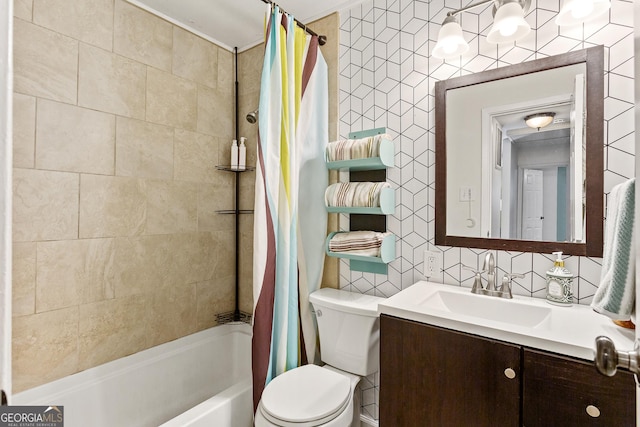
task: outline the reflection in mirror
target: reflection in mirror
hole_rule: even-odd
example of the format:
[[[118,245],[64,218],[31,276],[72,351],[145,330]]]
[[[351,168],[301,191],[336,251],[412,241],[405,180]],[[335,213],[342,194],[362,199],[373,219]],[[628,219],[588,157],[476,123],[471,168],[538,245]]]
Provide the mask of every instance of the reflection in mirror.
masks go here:
[[[576,175],[582,175],[582,165],[578,168],[571,167],[570,129],[566,127],[561,129],[544,131],[513,138],[509,135],[502,140],[503,166],[492,178],[493,193],[488,218],[487,237],[515,239],[558,241],[581,241],[583,232],[582,203],[582,192],[574,197],[571,191],[573,187],[572,181],[583,182]],[[572,215],[573,200],[580,200],[577,215]]]
[[[602,115],[603,93],[597,87],[602,84],[602,55],[598,63],[597,52],[602,53],[602,47],[598,47],[436,83],[436,244],[544,252],[552,249],[563,250],[567,253],[597,256],[601,251],[602,221],[602,183]],[[539,120],[526,123],[531,117]]]

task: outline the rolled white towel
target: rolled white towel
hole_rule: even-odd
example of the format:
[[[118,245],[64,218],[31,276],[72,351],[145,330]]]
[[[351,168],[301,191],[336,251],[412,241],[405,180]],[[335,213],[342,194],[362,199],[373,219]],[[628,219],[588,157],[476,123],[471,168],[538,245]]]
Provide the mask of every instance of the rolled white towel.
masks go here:
[[[378,157],[380,152],[380,142],[384,139],[390,139],[390,135],[386,134],[377,135],[360,139],[349,139],[330,142],[327,147],[327,161],[336,161],[367,158],[374,157]]]
[[[383,188],[391,188],[390,184],[386,182],[347,182],[345,183],[339,183],[330,185],[325,192],[325,202],[327,206],[338,207],[380,207],[380,194]]]
[[[360,182],[362,183],[357,183],[352,204],[353,206],[380,207],[380,194],[383,188],[391,188],[390,184],[386,182]]]
[[[392,233],[386,232],[364,231],[355,231],[351,232],[336,233],[329,242],[329,250],[333,252],[348,253],[356,255],[360,255],[378,257],[380,256],[380,248],[385,237]]]

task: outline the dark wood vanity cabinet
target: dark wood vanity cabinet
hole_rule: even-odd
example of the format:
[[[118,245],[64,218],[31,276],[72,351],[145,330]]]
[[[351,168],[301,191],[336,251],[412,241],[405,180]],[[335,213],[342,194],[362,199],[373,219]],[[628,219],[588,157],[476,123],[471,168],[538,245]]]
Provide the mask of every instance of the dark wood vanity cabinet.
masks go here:
[[[518,426],[520,418],[520,347],[405,320],[381,315],[380,378],[380,410],[379,419],[381,427],[421,426],[448,427]],[[512,369],[514,377],[510,380],[511,373],[506,369]]]
[[[622,427],[635,426],[635,385],[632,373],[620,371],[611,379],[600,375],[591,363],[472,335],[389,316],[381,315],[380,372],[380,427],[418,426],[475,427],[489,426],[494,427],[524,426],[531,427],[607,426]]]
[[[635,426],[635,382],[632,373],[619,370],[614,377],[605,377],[597,372],[593,363],[573,359],[536,350],[525,348],[523,352],[523,425],[527,427],[546,427],[550,426],[577,427],[599,426],[628,427]]]

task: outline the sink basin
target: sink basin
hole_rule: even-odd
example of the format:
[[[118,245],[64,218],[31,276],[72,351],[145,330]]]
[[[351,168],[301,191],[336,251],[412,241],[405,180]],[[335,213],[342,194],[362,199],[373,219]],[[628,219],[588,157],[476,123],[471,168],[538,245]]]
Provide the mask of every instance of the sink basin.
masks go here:
[[[510,300],[493,297],[438,290],[425,299],[419,304],[427,308],[446,311],[457,314],[517,325],[532,328],[540,327],[551,316],[551,308],[525,304]]]
[[[419,281],[383,301],[378,304],[378,312],[382,315],[395,317],[470,334],[583,359],[593,361],[595,337],[602,335],[610,336],[614,341],[617,348],[633,348],[635,337],[634,331],[617,327],[608,317],[598,314],[589,306],[576,304],[570,307],[560,307],[548,304],[544,299],[525,297],[516,295],[513,299],[505,299],[491,296],[472,294],[468,288],[424,281]]]

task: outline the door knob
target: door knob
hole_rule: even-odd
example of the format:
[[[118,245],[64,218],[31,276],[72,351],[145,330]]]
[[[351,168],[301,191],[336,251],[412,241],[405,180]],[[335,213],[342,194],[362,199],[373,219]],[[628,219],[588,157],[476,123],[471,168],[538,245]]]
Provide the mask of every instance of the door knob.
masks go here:
[[[640,355],[638,351],[638,343],[636,342],[634,350],[629,352],[621,351],[617,351],[612,340],[605,336],[600,336],[596,338],[596,349],[595,362],[597,370],[602,374],[608,376],[613,376],[617,372],[617,368],[620,367],[627,369],[636,374],[640,373]]]

